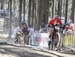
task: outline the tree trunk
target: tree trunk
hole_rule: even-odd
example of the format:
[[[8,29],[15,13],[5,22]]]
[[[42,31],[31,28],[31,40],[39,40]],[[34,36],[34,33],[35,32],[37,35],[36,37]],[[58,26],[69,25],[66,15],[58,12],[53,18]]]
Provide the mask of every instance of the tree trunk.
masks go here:
[[[60,18],[62,15],[62,0],[60,0]]]
[[[23,0],[23,21],[25,24],[25,8],[26,0]]]
[[[60,0],[58,0],[58,14],[56,14],[60,16]]]
[[[52,9],[52,19],[54,16],[54,0],[52,0],[53,4]]]
[[[29,0],[29,6],[28,17],[28,25],[30,25],[31,13],[31,0]]]
[[[45,3],[44,7],[45,6],[44,10],[44,14],[43,17],[44,21],[43,21],[46,25],[48,23],[49,11],[49,0],[45,0],[44,5]]]
[[[9,38],[11,38],[11,36],[12,30],[11,32],[12,28],[12,23],[11,25],[12,21],[12,0],[9,0],[9,6],[10,4],[9,8],[10,14],[9,25]]]
[[[42,16],[41,11],[41,6],[42,2],[41,4],[42,0],[39,0],[38,3],[38,9],[39,7],[38,12],[38,16],[39,24],[38,25],[40,29],[41,21],[41,14]]]
[[[68,6],[68,0],[66,0],[66,4],[65,13],[65,24],[67,22],[67,18]]]
[[[36,0],[34,2],[34,28],[37,29],[37,23],[36,12]]]
[[[74,1],[74,23],[75,21],[75,0]]]
[[[1,10],[3,10],[4,4],[4,0],[1,0]],[[3,18],[3,13],[1,15]]]
[[[32,27],[34,24],[34,0],[32,0]]]
[[[71,18],[73,21],[74,24],[74,15],[75,5],[74,7],[75,3],[75,0],[72,0],[72,7]]]
[[[3,9],[4,4],[4,0],[1,0],[1,9]]]
[[[19,26],[21,26],[22,19],[22,15],[21,17],[22,13],[22,0],[19,0]]]

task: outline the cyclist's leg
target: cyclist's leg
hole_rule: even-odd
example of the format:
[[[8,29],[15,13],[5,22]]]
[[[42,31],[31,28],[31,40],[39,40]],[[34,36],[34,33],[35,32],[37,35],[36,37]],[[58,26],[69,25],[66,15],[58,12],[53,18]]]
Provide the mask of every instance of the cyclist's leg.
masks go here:
[[[51,48],[53,51],[54,47],[54,39],[52,39]]]
[[[52,37],[52,50],[54,50],[55,44],[55,39],[54,41],[55,35],[54,37],[55,33],[56,32],[53,32]]]
[[[57,39],[58,39],[56,47],[57,47],[57,50],[60,49],[61,42],[60,33],[58,32],[55,34],[57,35]]]
[[[15,41],[16,45],[18,42],[18,36],[16,34]]]
[[[48,47],[50,51],[51,46],[49,45],[51,45],[51,41],[48,41]]]
[[[57,50],[58,39],[58,35],[56,34],[54,34],[53,45],[53,50]]]
[[[49,39],[48,44],[50,50],[52,47],[52,40],[53,28],[51,26],[49,29]]]

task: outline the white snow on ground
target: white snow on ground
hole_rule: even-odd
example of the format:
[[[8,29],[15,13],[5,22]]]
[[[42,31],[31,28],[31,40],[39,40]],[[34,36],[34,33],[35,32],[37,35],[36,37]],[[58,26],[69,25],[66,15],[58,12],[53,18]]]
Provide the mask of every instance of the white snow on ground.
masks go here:
[[[8,54],[1,54],[0,52],[0,57],[18,57],[16,55]]]

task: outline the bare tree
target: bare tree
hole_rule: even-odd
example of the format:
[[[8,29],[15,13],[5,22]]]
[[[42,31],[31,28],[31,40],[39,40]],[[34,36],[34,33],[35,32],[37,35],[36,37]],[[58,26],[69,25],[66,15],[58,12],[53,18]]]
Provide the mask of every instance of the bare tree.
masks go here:
[[[12,0],[9,0],[9,3],[10,7],[9,5],[10,14],[9,25],[9,38],[11,38],[11,36],[12,30],[11,32],[12,28],[11,24],[12,20]]]
[[[32,27],[34,25],[33,20],[34,22],[34,0],[32,0]]]
[[[52,18],[54,15],[54,0],[52,0]]]
[[[1,8],[3,11],[4,4],[4,0],[1,0]],[[0,15],[3,16],[3,14]]]
[[[4,0],[1,0],[1,9],[3,9],[4,4]]]
[[[65,24],[67,22],[67,18],[68,8],[68,0],[66,0],[66,4],[65,13]]]
[[[21,26],[22,18],[22,0],[19,0],[19,26]]]
[[[43,23],[41,22],[48,23],[48,18],[49,6],[49,0],[39,0],[39,8],[38,6],[39,10],[38,13],[39,11],[39,25],[41,25]]]
[[[72,0],[72,7],[71,18],[73,21],[74,23],[74,17],[75,5],[74,7],[75,3],[75,0]]]
[[[25,8],[26,0],[23,0],[23,21],[25,24]]]
[[[30,25],[31,13],[31,0],[29,0],[29,6],[28,17],[28,25]]]

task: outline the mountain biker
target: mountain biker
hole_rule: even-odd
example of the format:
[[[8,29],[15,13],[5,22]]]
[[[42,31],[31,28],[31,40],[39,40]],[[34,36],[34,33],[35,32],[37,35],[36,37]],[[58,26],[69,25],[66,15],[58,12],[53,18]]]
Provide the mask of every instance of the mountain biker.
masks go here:
[[[50,33],[49,38],[52,39],[52,45],[54,41],[54,38],[53,37],[56,32],[58,32],[55,28],[55,26],[59,26],[59,28],[62,24],[61,19],[60,20],[59,16],[56,16],[50,20],[48,24],[49,29],[50,27],[49,31]],[[48,45],[50,45],[51,41],[50,40]],[[52,46],[52,48],[53,48],[53,47]]]

